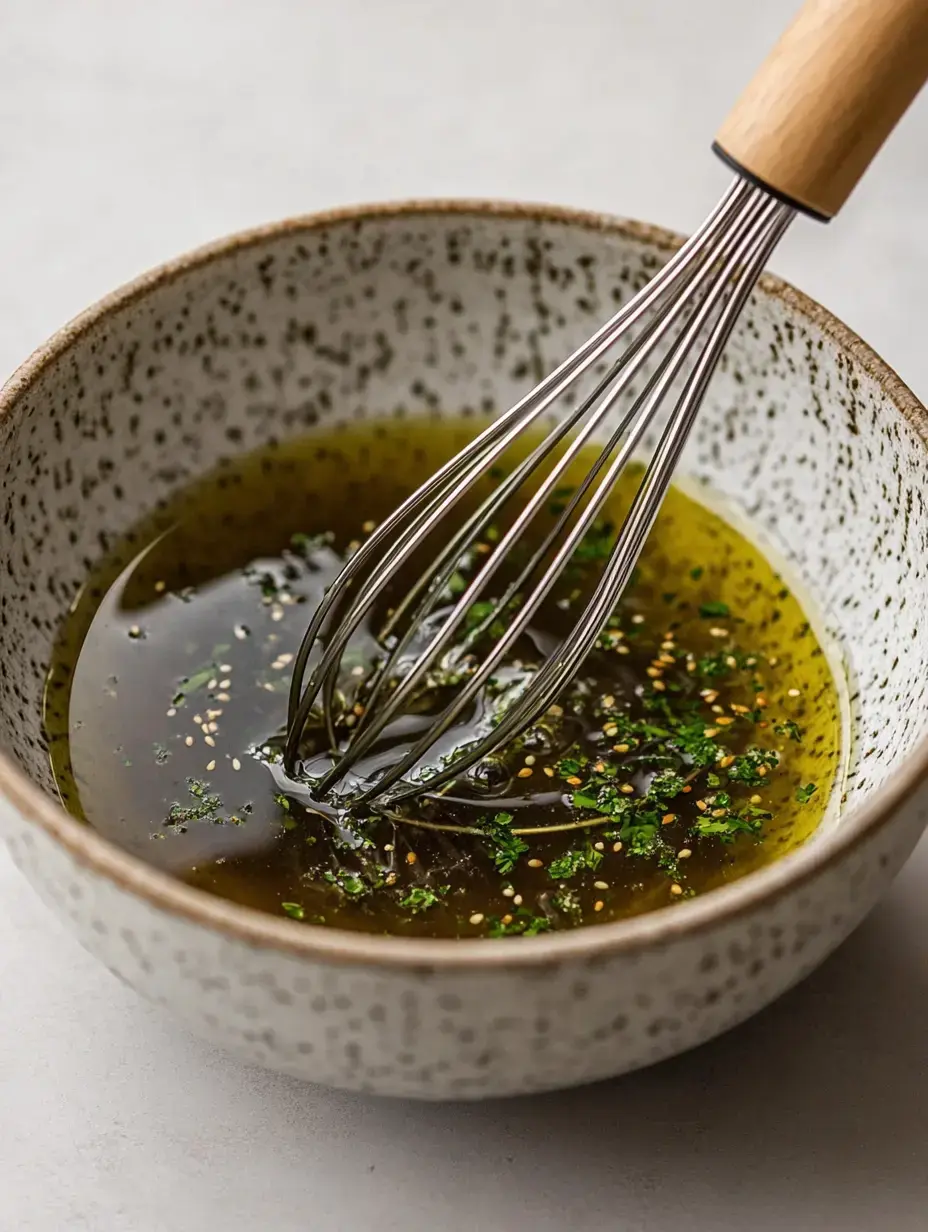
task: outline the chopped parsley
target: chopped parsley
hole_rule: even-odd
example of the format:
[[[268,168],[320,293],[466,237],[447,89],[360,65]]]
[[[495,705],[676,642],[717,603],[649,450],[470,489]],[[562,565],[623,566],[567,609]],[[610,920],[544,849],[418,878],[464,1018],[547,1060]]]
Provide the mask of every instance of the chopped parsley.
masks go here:
[[[519,907],[507,922],[498,917],[489,917],[487,921],[487,935],[492,938],[497,938],[507,936],[533,936],[549,930],[551,926],[547,917],[535,915],[524,907]]]
[[[602,862],[603,854],[595,849],[589,842],[583,849],[572,849],[548,864],[548,874],[555,880],[567,880],[586,870],[594,871]]]
[[[443,885],[434,890],[427,887],[412,887],[400,901],[400,906],[414,914],[427,910],[440,902],[442,897],[450,891],[450,885]]]
[[[792,720],[785,720],[774,725],[774,732],[779,735],[785,736],[798,743],[802,741],[804,733],[802,729],[797,723]]]
[[[528,851],[528,844],[512,832],[513,814],[506,812],[499,812],[491,817],[484,817],[481,821],[481,829],[488,842],[496,870],[504,876],[512,871],[521,855]]]

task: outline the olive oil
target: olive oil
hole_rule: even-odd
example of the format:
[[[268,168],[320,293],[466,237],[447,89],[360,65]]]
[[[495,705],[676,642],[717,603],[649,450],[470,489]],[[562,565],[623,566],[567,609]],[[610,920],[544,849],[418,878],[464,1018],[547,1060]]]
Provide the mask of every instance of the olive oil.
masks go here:
[[[799,602],[758,549],[714,512],[672,488],[626,595],[577,679],[533,730],[440,795],[357,818],[314,800],[313,780],[332,760],[324,726],[311,724],[303,740],[300,782],[287,779],[279,758],[292,662],[310,615],[346,557],[370,529],[476,431],[473,420],[390,420],[314,434],[231,462],[187,489],[124,539],[94,571],[62,628],[47,687],[46,721],[54,773],[65,808],[135,855],[209,892],[305,922],[408,935],[464,937],[523,935],[619,919],[703,893],[770,862],[809,836],[821,820],[834,782],[842,746],[839,699],[829,665]],[[570,630],[605,560],[631,494],[627,485],[617,490],[559,586],[454,733],[465,744]],[[366,676],[383,651],[377,635],[385,610],[377,610],[348,648],[338,733],[345,738],[363,701]],[[456,686],[452,678],[431,680],[429,696],[378,744],[363,772],[388,763]],[[383,607],[399,599],[428,556],[396,582]]]

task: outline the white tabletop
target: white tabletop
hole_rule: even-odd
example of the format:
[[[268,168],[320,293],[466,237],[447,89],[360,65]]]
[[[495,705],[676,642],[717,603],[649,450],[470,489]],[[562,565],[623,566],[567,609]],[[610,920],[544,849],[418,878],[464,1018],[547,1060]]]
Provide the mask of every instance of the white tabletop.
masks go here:
[[[700,1051],[623,1080],[560,1095],[476,1106],[425,1106],[347,1096],[239,1066],[137,999],[85,953],[46,910],[0,850],[0,1232],[291,1232],[533,1229],[711,1232],[838,1229],[842,1232],[923,1232],[928,1225],[928,843],[924,843],[882,907],[820,972],[759,1018]],[[695,226],[727,179],[707,148],[716,123],[794,4],[791,0],[464,0],[160,0],[156,5],[104,0],[2,0],[0,66],[0,369],[7,372],[64,319],[143,268],[218,234],[280,216],[353,201],[441,194],[554,200],[643,217],[684,229]],[[796,224],[775,267],[825,302],[877,347],[922,397],[928,395],[928,96],[905,122],[836,225]]]

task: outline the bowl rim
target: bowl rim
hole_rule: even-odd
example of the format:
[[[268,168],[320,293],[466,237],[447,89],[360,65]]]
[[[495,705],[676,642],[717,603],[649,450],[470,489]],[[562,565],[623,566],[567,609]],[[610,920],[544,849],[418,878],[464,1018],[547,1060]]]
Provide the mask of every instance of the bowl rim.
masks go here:
[[[532,967],[636,953],[733,922],[805,885],[888,824],[898,809],[928,780],[928,739],[926,735],[871,799],[849,811],[842,823],[773,863],[700,897],[624,920],[531,938],[439,939],[384,936],[296,922],[231,902],[190,886],[128,853],[64,811],[0,750],[0,793],[27,823],[34,823],[79,865],[158,910],[250,946],[328,964],[397,968],[424,974],[438,969],[475,972]],[[535,222],[609,234],[670,253],[683,239],[662,227],[601,213],[552,205],[466,198],[462,199],[422,199],[351,206],[294,217],[233,233],[157,266],[100,299],[54,333],[25,360],[0,389],[0,419],[10,415],[23,395],[94,326],[157,290],[226,256],[284,237],[348,224],[441,216]],[[820,304],[772,274],[763,274],[757,287],[825,334],[882,388],[928,449],[928,411],[878,354]]]

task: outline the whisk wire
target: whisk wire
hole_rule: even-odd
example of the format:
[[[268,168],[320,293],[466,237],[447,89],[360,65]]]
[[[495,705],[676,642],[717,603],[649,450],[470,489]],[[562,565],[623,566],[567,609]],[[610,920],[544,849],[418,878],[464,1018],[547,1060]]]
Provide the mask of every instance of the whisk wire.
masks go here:
[[[649,326],[600,385],[612,386],[535,492],[530,497],[444,622],[408,670],[386,704],[378,711],[370,698],[365,710],[377,716],[361,733],[356,726],[338,764],[340,775],[351,768],[408,702],[439,655],[448,649],[472,608],[536,515],[545,506],[599,425],[660,340],[664,329],[676,316],[685,314],[689,306],[686,298],[678,297]],[[511,600],[567,528],[573,514],[632,422],[641,417],[614,468],[617,476],[656,412],[667,384],[674,379],[685,356],[690,335],[686,332],[663,356],[641,394],[622,419],[563,512],[513,583],[474,633],[484,630]],[[430,740],[442,735],[487,678],[551,589],[544,579],[520,611],[515,628],[492,651],[483,668],[466,685],[430,731]],[[608,480],[602,486],[598,500],[586,508],[562,550],[568,557],[592,524],[612,486]],[[723,292],[728,271],[707,266],[699,271],[693,285],[697,291],[708,281],[711,295]],[[388,773],[390,778],[398,777],[419,757],[419,744]],[[563,429],[551,433],[532,455],[532,466],[562,436]],[[416,613],[410,635],[425,618],[438,599],[434,591]],[[757,200],[740,225],[740,232],[747,231],[763,210],[763,201]],[[550,570],[556,581],[564,557],[557,555]],[[396,649],[387,660],[386,671],[392,670],[396,657]],[[335,776],[326,776],[319,785],[325,791]],[[595,403],[596,391],[583,405]]]
[[[339,661],[346,645],[369,607],[436,522],[476,483],[489,465],[584,372],[612,347],[620,334],[639,320],[665,292],[685,276],[692,265],[705,261],[704,245],[722,231],[756,190],[740,178],[735,180],[696,233],[677,250],[649,283],[547,377],[485,429],[468,446],[443,466],[381,523],[346,564],[312,618],[295,659],[288,704],[288,736],[284,762],[292,771],[300,737],[322,683]],[[303,689],[303,684],[309,657],[321,632],[344,600],[358,573],[380,556],[380,562],[371,583],[352,605]],[[450,502],[433,507],[425,504],[452,488]],[[405,531],[402,524],[412,515],[416,515]]]
[[[321,689],[327,711],[334,698],[339,664],[348,641],[390,580],[486,471],[557,398],[654,310],[625,352],[576,408],[572,409],[478,507],[406,595],[386,625],[388,634],[407,623],[373,677],[362,721],[317,789],[323,795],[345,776],[405,706],[443,652],[462,653],[454,640],[477,600],[611,410],[680,319],[682,329],[656,361],[642,389],[619,420],[597,459],[490,613],[465,635],[464,649],[477,644],[554,549],[550,562],[492,647],[423,736],[354,801],[361,806],[388,792],[392,803],[440,787],[522,732],[547,710],[590,651],[615,608],[654,521],[710,379],[742,307],[773,248],[793,217],[793,210],[755,186],[737,179],[698,233],[673,256],[655,277],[562,365],[431,478],[373,533],[346,565],[317,611],[298,652],[291,688],[285,764],[292,774],[302,731]],[[416,767],[487,682],[549,594],[637,450],[675,382],[683,383],[600,579],[569,637],[545,660],[489,733],[447,757],[442,767],[415,775]],[[582,424],[535,490],[382,706],[375,706],[417,633],[447,592],[447,583],[486,526],[576,425]],[[337,626],[302,688],[309,657],[327,622]],[[377,556],[380,562],[369,576],[362,569]],[[707,334],[703,349],[693,354],[701,335]]]
[[[690,324],[650,395],[644,392],[636,405],[641,408],[638,418],[581,519],[568,534],[546,572],[493,649],[423,738],[358,801],[365,804],[387,790],[417,764],[484,684],[546,598],[635,451],[694,342],[729,287],[729,281],[740,264],[744,264],[712,333],[681,393],[610,556],[604,574],[571,634],[534,674],[522,698],[515,701],[489,736],[463,751],[440,770],[429,775],[425,784],[430,791],[461,774],[497,747],[514,738],[546,710],[589,653],[617,603],[658,512],[675,463],[684,445],[706,386],[742,306],[770,251],[789,219],[780,224],[780,215],[788,208],[770,202],[738,246]],[[423,784],[416,784],[390,796],[393,803],[421,792]]]

